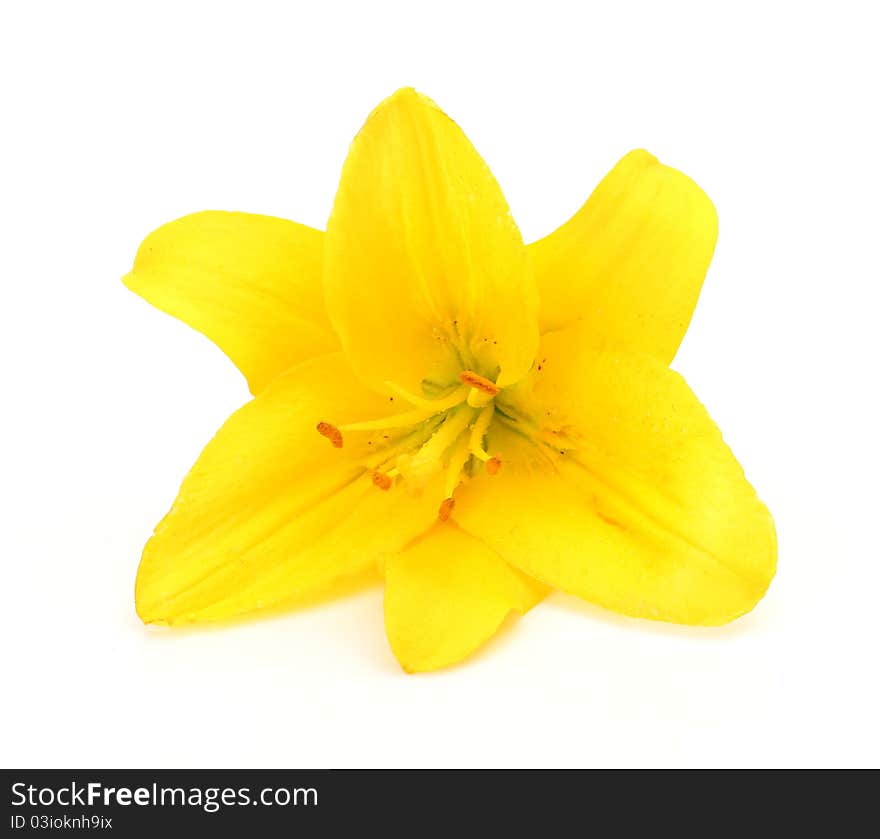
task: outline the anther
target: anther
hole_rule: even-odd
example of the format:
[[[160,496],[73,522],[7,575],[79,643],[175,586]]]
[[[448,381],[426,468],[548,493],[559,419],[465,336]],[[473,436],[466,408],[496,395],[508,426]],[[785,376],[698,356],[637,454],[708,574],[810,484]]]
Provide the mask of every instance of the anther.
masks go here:
[[[375,486],[384,491],[386,491],[390,489],[392,485],[392,477],[387,474],[382,473],[378,471],[374,471],[372,474],[372,481]]]
[[[497,457],[492,457],[485,463],[486,472],[490,475],[496,475],[499,471],[501,469],[502,463],[501,459]]]
[[[438,511],[438,516],[439,520],[444,522],[449,519],[455,506],[455,501],[453,497],[448,497],[442,501]]]
[[[317,424],[316,428],[319,434],[327,438],[335,448],[343,448],[343,437],[341,431],[335,426],[329,423],[321,421]]]
[[[500,392],[500,388],[492,381],[470,370],[466,370],[461,373],[459,378],[464,383],[490,396],[495,396]]]

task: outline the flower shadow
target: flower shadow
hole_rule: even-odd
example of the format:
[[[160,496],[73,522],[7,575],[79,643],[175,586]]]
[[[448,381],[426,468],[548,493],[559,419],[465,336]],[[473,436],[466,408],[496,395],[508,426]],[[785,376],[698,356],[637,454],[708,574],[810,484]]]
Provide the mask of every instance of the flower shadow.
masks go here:
[[[712,640],[731,638],[752,634],[757,630],[767,625],[772,619],[772,611],[763,603],[759,603],[756,608],[727,624],[716,626],[701,626],[678,624],[623,615],[561,592],[555,592],[543,602],[544,607],[554,608],[560,611],[580,615],[609,624],[627,631],[686,638]]]
[[[170,626],[150,624],[144,627],[153,639],[177,639],[194,635],[206,634],[259,622],[267,622],[289,618],[294,615],[311,611],[351,596],[378,588],[382,583],[382,579],[376,570],[370,569],[362,573],[348,577],[329,586],[303,596],[294,597],[267,609],[220,620]]]

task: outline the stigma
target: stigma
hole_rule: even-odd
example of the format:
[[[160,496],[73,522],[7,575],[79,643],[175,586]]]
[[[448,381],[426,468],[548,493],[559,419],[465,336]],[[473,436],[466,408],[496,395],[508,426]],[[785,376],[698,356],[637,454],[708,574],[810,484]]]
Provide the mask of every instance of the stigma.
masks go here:
[[[497,475],[502,463],[500,455],[487,449],[488,434],[495,412],[495,399],[502,390],[493,380],[471,369],[466,369],[443,390],[430,389],[431,396],[414,394],[392,382],[385,383],[389,390],[411,406],[411,410],[337,426],[323,419],[316,424],[317,432],[338,449],[343,448],[343,434],[352,436],[352,453],[375,488],[386,493],[401,484],[414,496],[423,492],[434,479],[439,477],[442,494],[437,513],[438,521],[445,522],[451,518],[456,505],[455,494],[458,487],[484,474]],[[442,395],[431,398],[436,391]]]

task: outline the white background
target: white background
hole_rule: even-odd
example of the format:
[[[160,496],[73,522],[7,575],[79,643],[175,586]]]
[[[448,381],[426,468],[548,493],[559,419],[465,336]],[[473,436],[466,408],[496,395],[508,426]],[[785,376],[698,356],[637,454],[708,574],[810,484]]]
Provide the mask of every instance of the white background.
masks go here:
[[[151,3],[6,3],[0,16],[0,197],[0,343],[2,391],[2,763],[22,766],[873,765],[880,763],[878,652],[878,279],[877,25],[869,3],[460,3]],[[242,377],[207,340],[128,293],[120,282],[142,237],[166,220],[206,207],[261,212],[324,226],[348,144],[372,106],[406,83],[431,95],[462,125],[499,178],[527,241],[565,221],[621,154],[641,145],[694,177],[713,198],[720,215],[720,243],[691,329],[675,364],[706,403],[777,520],[780,548],[778,577],[752,614],[723,629],[678,628],[624,619],[556,594],[463,666],[429,676],[405,677],[386,646],[379,588],[298,613],[217,629],[166,632],[144,629],[133,612],[133,582],[141,548],[203,444],[247,395]]]

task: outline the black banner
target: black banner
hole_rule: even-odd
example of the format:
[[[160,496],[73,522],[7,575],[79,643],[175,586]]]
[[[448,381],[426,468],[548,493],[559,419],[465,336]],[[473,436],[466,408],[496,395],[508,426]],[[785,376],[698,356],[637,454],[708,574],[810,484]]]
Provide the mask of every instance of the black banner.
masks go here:
[[[6,836],[87,833],[97,836],[181,835],[219,828],[234,835],[269,835],[340,836],[350,832],[417,835],[442,829],[470,835],[475,829],[534,831],[539,835],[574,832],[631,835],[635,829],[674,831],[754,830],[759,823],[765,826],[772,811],[788,810],[789,815],[807,816],[817,830],[824,822],[839,836],[847,821],[854,825],[869,799],[857,792],[867,785],[852,783],[851,773],[838,773],[839,783],[828,783],[834,773],[792,773],[780,783],[770,772],[487,770],[4,770]]]

